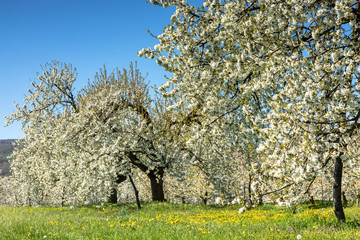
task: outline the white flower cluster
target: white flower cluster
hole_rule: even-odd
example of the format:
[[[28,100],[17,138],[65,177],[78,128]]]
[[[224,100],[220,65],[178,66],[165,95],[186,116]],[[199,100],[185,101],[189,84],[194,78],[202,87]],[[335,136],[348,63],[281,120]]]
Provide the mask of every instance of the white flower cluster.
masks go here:
[[[202,128],[212,127],[219,122],[232,118],[240,123],[222,127],[232,136],[238,136],[244,141],[250,140],[258,158],[250,157],[257,176],[252,183],[256,195],[260,197],[269,193],[278,193],[299,201],[308,192],[312,182],[316,178],[327,174],[339,156],[348,175],[344,177],[345,185],[359,180],[359,157],[353,157],[353,146],[358,149],[360,107],[359,76],[360,55],[359,48],[360,21],[358,0],[340,0],[335,2],[306,0],[277,1],[273,0],[255,1],[250,4],[246,1],[220,1],[204,0],[202,6],[197,7],[186,4],[176,5],[171,1],[162,0],[161,4],[176,6],[176,11],[171,18],[171,22],[158,38],[159,42],[153,50],[149,49],[142,50],[141,55],[151,58],[156,58],[166,70],[171,71],[173,75],[164,86],[162,91],[171,85],[177,92],[166,92],[166,96],[180,95],[183,103],[174,107],[180,111],[190,112],[195,109],[203,118]],[[202,130],[196,127],[193,134],[187,141],[188,146],[197,149],[198,135]],[[240,152],[246,152],[245,145],[240,142],[228,141],[220,138],[229,145],[235,144]],[[216,144],[206,146],[206,152],[216,151]]]
[[[7,121],[22,120],[26,136],[15,153],[12,165],[15,180],[23,184],[19,193],[27,201],[41,195],[44,200],[51,198],[75,202],[88,201],[107,196],[119,174],[127,175],[136,167],[149,176],[158,175],[153,184],[160,183],[165,169],[180,178],[188,175],[186,166],[197,169],[215,190],[212,195],[221,195],[227,202],[242,191],[243,200],[252,201],[256,198],[260,202],[266,197],[287,199],[288,204],[305,200],[318,177],[324,179],[336,171],[345,173],[342,184],[349,189],[355,187],[359,179],[360,163],[359,159],[360,95],[359,71],[360,67],[360,24],[359,5],[357,0],[322,1],[304,0],[279,1],[275,0],[249,1],[224,1],[204,0],[202,6],[192,6],[185,1],[165,0],[152,0],[152,4],[177,7],[170,23],[158,37],[159,43],[153,47],[140,50],[139,55],[153,59],[166,70],[174,74],[159,90],[165,97],[152,102],[149,97],[146,84],[140,79],[128,81],[120,71],[109,75],[104,71],[78,97],[74,96],[72,86],[77,74],[68,66],[50,65],[39,77],[39,83],[34,83],[23,107],[17,106],[17,111]],[[192,185],[187,179],[186,187]]]
[[[19,141],[17,147],[12,156],[12,178],[18,187],[15,192],[17,204],[29,205],[44,204],[55,204],[59,205],[98,202],[102,202],[106,200],[113,188],[117,186],[119,177],[128,175],[135,167],[148,175],[150,180],[161,189],[164,170],[176,166],[176,161],[180,159],[181,149],[176,147],[177,131],[176,125],[171,126],[172,114],[166,110],[166,104],[160,104],[160,99],[153,103],[149,97],[147,85],[138,70],[132,64],[129,71],[116,71],[109,75],[104,68],[91,83],[82,90],[78,96],[74,95],[73,83],[76,79],[76,72],[68,65],[55,62],[46,66],[43,73],[39,74],[38,82],[32,82],[33,88],[29,90],[29,96],[25,98],[25,103],[23,107],[18,107],[17,112],[8,118],[9,124],[15,120],[22,120],[25,137]],[[165,196],[159,195],[160,200]]]

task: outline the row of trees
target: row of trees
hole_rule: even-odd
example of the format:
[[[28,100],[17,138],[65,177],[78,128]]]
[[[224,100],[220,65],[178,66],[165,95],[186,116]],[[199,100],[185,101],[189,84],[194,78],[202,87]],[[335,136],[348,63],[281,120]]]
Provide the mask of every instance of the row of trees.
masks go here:
[[[212,123],[216,119],[238,111],[244,124],[240,130],[254,133],[263,140],[256,151],[264,157],[260,164],[254,162],[254,167],[274,183],[287,188],[288,197],[297,198],[307,192],[308,186],[315,178],[329,172],[333,173],[334,189],[333,193],[335,214],[339,220],[345,220],[341,199],[342,174],[345,165],[347,181],[355,183],[359,176],[359,161],[355,155],[358,147],[360,107],[359,97],[360,25],[360,2],[353,0],[327,1],[305,0],[300,1],[254,0],[247,1],[219,0],[208,0],[198,7],[190,5],[185,1],[163,0],[152,0],[152,4],[176,7],[176,11],[171,18],[171,23],[158,38],[160,43],[151,48],[142,50],[139,54],[156,59],[158,63],[174,75],[162,88],[173,87],[169,94],[179,94],[183,97],[176,105],[191,112],[195,108],[200,110],[202,115],[208,116],[204,125]],[[256,185],[264,192],[266,186],[259,177]]]
[[[25,138],[21,140],[21,144],[14,152],[12,166],[14,179],[24,184],[18,193],[25,194],[35,194],[33,199],[38,199],[39,194],[46,196],[52,191],[61,193],[64,198],[65,203],[86,201],[86,199],[103,198],[113,192],[112,201],[116,201],[116,185],[126,179],[131,173],[133,168],[137,168],[146,174],[151,182],[153,200],[164,201],[163,186],[163,179],[164,169],[169,168],[174,161],[174,151],[169,151],[170,142],[164,140],[168,134],[165,115],[171,117],[158,103],[151,101],[148,91],[148,87],[136,66],[130,64],[130,70],[117,71],[108,74],[105,68],[76,96],[74,92],[73,85],[76,80],[76,71],[71,66],[57,62],[54,62],[45,66],[37,81],[32,82],[33,89],[29,90],[30,95],[25,98],[25,103],[23,107],[17,106],[17,112],[8,118],[9,122],[16,120],[22,120]],[[32,196],[21,196],[20,199],[30,201]]]
[[[218,192],[229,198],[236,181],[234,174],[240,168],[244,170],[248,185],[249,198],[262,203],[263,197],[276,194],[290,201],[301,201],[308,197],[311,188],[317,178],[332,176],[334,211],[339,220],[345,221],[341,197],[344,184],[350,189],[354,188],[360,173],[358,150],[360,108],[359,79],[360,45],[360,3],[355,0],[326,1],[306,0],[301,1],[255,0],[248,1],[218,0],[205,0],[202,6],[192,6],[185,1],[163,0],[150,0],[151,3],[165,7],[172,6],[176,9],[170,23],[157,38],[160,42],[153,47],[140,50],[139,55],[153,59],[173,76],[158,90],[162,93],[151,100],[143,77],[133,65],[128,71],[109,73],[104,69],[78,95],[74,94],[73,85],[77,75],[70,65],[53,63],[45,67],[24,103],[8,120],[22,120],[26,136],[15,153],[12,165],[14,179],[24,184],[19,194],[47,195],[52,191],[66,193],[64,201],[80,202],[110,196],[118,184],[137,169],[146,174],[151,184],[153,200],[164,201],[163,180],[165,171],[177,179],[183,179],[189,166],[200,169]],[[33,199],[30,195],[19,199]]]
[[[8,118],[8,125],[17,120],[22,121],[25,137],[21,139],[12,156],[13,203],[27,205],[48,204],[68,204],[91,203],[102,201],[117,202],[117,194],[118,185],[133,175],[137,180],[144,181],[142,174],[150,181],[151,199],[155,201],[164,201],[164,174],[167,173],[167,185],[184,201],[191,193],[198,192],[202,202],[206,203],[216,195],[222,194],[228,199],[236,197],[239,187],[234,188],[230,186],[243,185],[239,170],[246,171],[250,165],[248,160],[241,162],[242,153],[236,154],[234,146],[241,140],[223,128],[237,123],[237,120],[223,120],[218,128],[215,123],[210,133],[201,129],[200,116],[194,112],[184,115],[182,111],[167,109],[176,98],[166,100],[159,95],[150,98],[149,88],[136,65],[130,64],[130,69],[116,70],[110,73],[104,68],[76,96],[73,86],[76,81],[76,70],[70,65],[58,62],[53,62],[44,66],[42,71],[34,81],[23,106],[16,106],[18,111]],[[198,137],[192,137],[195,131]],[[237,171],[237,176],[230,177]],[[192,130],[195,125],[198,129]]]

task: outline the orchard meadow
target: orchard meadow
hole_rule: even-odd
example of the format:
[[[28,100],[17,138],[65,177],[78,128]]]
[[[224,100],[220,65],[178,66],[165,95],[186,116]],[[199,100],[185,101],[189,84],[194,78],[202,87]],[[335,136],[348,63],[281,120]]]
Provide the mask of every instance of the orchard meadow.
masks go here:
[[[31,83],[22,105],[16,104],[14,112],[6,118],[8,126],[20,120],[25,136],[17,141],[11,158],[11,176],[0,178],[1,204],[0,236],[6,239],[283,239],[359,239],[360,159],[360,2],[356,0],[319,1],[315,0],[205,0],[193,5],[191,0],[150,0],[148,4],[175,8],[174,13],[160,35],[154,36],[159,43],[138,51],[139,56],[153,60],[169,74],[164,85],[154,90],[135,62],[126,67],[109,70],[105,66],[79,91],[75,90],[78,70],[69,63],[54,61],[45,64]]]
[[[238,206],[198,206],[183,204],[159,203],[151,202],[143,203],[143,209],[138,211],[135,204],[109,204],[88,206],[66,207],[26,207],[14,208],[2,206],[0,210],[2,217],[0,223],[0,234],[3,239],[95,239],[101,240],[112,239],[255,239],[360,239],[360,224],[359,220],[360,212],[360,207],[352,207],[344,208],[348,218],[347,223],[338,222],[333,215],[332,209],[328,206],[330,203],[323,204],[319,203],[315,205],[303,204],[294,208],[280,208],[273,205],[266,205],[247,211],[242,214],[238,214]]]

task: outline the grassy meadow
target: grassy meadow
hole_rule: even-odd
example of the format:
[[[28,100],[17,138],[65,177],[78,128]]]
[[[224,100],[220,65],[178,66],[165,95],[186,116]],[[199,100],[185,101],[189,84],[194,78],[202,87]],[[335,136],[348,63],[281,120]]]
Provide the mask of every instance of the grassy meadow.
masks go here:
[[[347,223],[338,223],[333,213],[331,205],[302,205],[291,208],[281,208],[271,205],[266,205],[249,210],[241,214],[238,213],[239,206],[206,206],[182,205],[167,203],[148,202],[142,203],[143,207],[139,212],[134,204],[113,204],[67,207],[18,207],[0,206],[0,240],[11,239],[56,239],[60,240],[71,239],[180,239],[215,239],[219,240],[226,239],[360,239],[360,207],[349,207],[345,208]]]

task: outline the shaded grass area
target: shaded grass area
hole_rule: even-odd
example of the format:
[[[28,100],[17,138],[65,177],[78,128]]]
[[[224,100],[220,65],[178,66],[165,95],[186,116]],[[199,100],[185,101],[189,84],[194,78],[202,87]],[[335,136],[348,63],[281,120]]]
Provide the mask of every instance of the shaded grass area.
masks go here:
[[[143,209],[138,211],[135,204],[112,204],[70,207],[16,207],[0,206],[0,239],[83,239],[196,239],[340,239],[360,239],[360,208],[354,207],[345,208],[347,223],[338,223],[334,215],[331,206],[318,204],[314,206],[305,204],[290,208],[281,208],[271,205],[266,205],[249,210],[242,214],[237,213],[239,206],[222,207],[216,206],[198,206],[182,204],[181,205],[169,203],[143,202]]]

